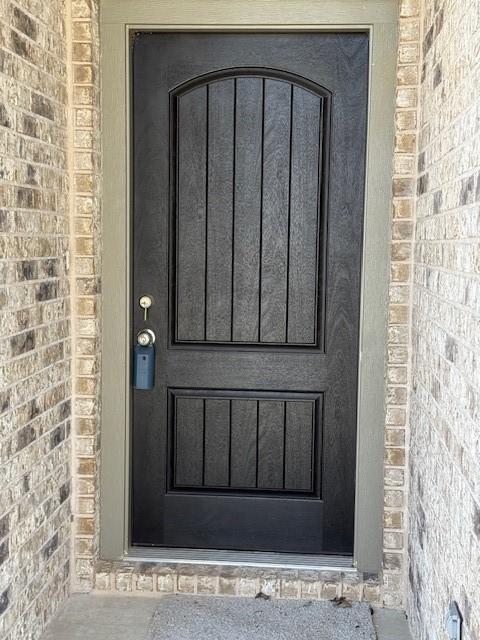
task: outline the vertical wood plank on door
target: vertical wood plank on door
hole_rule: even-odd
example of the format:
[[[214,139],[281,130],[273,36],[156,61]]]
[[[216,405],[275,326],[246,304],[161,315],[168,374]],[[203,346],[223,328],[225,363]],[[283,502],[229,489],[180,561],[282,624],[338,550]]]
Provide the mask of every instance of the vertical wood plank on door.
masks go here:
[[[277,489],[283,487],[284,464],[284,417],[285,403],[280,401],[275,401],[261,400],[258,406],[258,458],[257,485],[259,489]]]
[[[322,102],[320,98],[305,90],[294,86],[293,93],[292,116],[291,185],[290,247],[289,254],[288,343],[315,344],[317,337],[316,317],[317,299],[318,262],[317,247],[318,242],[319,172],[319,153],[321,134],[320,126]]]
[[[177,339],[182,340],[205,340],[205,268],[206,246],[206,166],[207,144],[207,87],[200,87],[181,96],[178,105],[178,147],[177,264]]]
[[[291,97],[292,86],[287,83],[274,80],[265,80],[265,98],[263,160],[262,227],[261,283],[261,315],[260,342],[286,342],[286,313],[288,256],[290,141]]]
[[[206,341],[231,341],[232,250],[233,179],[235,79],[212,82],[209,86],[208,139],[208,188],[207,231],[206,320]]]
[[[310,402],[286,402],[285,434],[285,489],[307,491],[312,490],[312,470],[313,461],[312,457],[313,447],[313,412],[314,404]]]
[[[204,468],[204,486],[227,487],[229,483],[230,451],[230,401],[227,399],[205,399],[205,425]]]
[[[231,457],[230,486],[240,488],[256,488],[257,443],[257,401],[253,400],[232,400],[231,415]]]
[[[175,416],[175,485],[180,486],[201,486],[203,482],[203,453],[204,431],[204,400],[193,398],[177,398]]]
[[[258,78],[237,77],[236,105],[235,177],[233,302],[233,317],[232,338],[233,342],[258,342],[259,314],[260,229],[261,207],[263,111],[263,80]]]

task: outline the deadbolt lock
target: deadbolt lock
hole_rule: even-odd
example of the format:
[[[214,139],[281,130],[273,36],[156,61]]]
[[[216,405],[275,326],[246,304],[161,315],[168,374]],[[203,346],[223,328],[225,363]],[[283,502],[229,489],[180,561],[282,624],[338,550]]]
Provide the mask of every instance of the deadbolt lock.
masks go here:
[[[153,302],[153,297],[149,295],[142,295],[139,300],[139,305],[144,311],[144,321],[147,321],[148,313],[149,308],[152,306]]]

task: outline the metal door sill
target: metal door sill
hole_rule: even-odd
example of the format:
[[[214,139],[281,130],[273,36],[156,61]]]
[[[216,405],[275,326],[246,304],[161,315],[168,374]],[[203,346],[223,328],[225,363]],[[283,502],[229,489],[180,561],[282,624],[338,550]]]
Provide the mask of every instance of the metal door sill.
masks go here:
[[[268,552],[251,552],[224,550],[169,548],[130,547],[124,560],[130,560],[157,563],[183,564],[222,565],[268,568],[318,570],[349,572],[356,572],[351,556],[293,554]]]

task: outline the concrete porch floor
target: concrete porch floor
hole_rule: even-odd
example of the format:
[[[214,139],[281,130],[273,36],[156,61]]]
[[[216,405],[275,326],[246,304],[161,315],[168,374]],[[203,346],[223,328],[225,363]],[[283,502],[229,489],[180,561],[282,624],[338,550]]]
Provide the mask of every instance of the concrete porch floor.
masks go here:
[[[77,595],[72,596],[65,604],[40,639],[43,640],[145,640],[149,623],[157,607],[159,597],[153,597],[106,595]],[[405,617],[402,612],[382,609],[374,612],[374,621],[378,640],[411,640]]]

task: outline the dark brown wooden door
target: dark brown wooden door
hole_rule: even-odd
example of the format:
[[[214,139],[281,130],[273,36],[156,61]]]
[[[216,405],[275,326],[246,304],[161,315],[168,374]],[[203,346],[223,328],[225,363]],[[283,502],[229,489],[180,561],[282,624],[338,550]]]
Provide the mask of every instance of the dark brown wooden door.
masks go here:
[[[177,33],[138,34],[133,45],[133,261],[132,338],[145,326],[156,332],[156,379],[153,391],[133,391],[132,443],[132,540],[135,545],[350,554],[353,548],[358,342],[368,67],[367,34]],[[146,323],[137,300],[145,293],[155,298]]]

